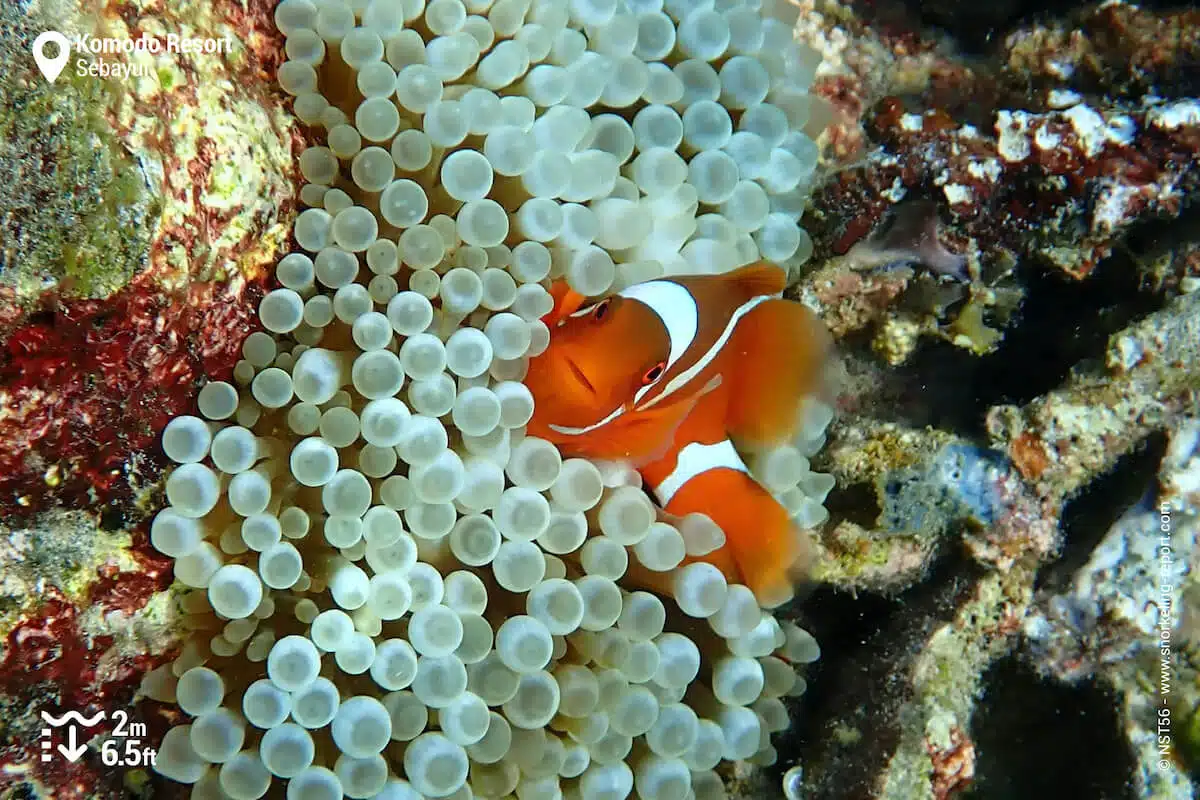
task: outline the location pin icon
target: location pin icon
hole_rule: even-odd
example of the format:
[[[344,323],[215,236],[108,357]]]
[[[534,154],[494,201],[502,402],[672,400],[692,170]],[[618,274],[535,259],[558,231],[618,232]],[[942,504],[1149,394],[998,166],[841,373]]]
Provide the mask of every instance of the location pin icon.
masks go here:
[[[65,67],[70,56],[70,43],[66,36],[56,31],[46,31],[35,39],[32,48],[34,57],[38,67],[46,79],[51,83],[55,81]],[[58,45],[58,54],[52,57],[47,56],[45,52],[47,44],[52,42]]]

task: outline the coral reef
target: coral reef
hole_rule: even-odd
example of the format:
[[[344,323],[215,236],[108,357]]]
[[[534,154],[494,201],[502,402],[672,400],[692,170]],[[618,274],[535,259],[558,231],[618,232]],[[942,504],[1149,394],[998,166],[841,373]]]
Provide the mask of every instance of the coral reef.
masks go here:
[[[1198,405],[1196,294],[1182,294],[1109,337],[1102,357],[1078,366],[1066,383],[1020,407],[1002,404],[980,411],[992,444],[987,450],[953,433],[881,419],[887,404],[846,404],[815,466],[830,469],[840,487],[830,496],[831,526],[822,536],[821,579],[846,591],[900,595],[909,611],[888,615],[860,653],[825,657],[863,671],[856,679],[811,677],[818,715],[801,734],[805,797],[946,797],[970,783],[982,674],[1013,650],[1052,680],[1096,680],[1116,692],[1120,725],[1137,764],[1133,779],[1141,796],[1191,797],[1191,724],[1196,708],[1194,669],[1195,422],[1189,415]],[[1094,546],[1085,540],[1089,558],[1062,590],[1039,587],[1064,551],[1063,516],[1081,492],[1107,477],[1149,439],[1165,432],[1170,438],[1155,490],[1133,505]],[[865,705],[856,693],[864,682],[881,680],[872,661],[882,649],[891,675],[903,675]],[[1176,720],[1170,747],[1160,752],[1159,709],[1167,707]],[[820,605],[802,611],[806,624],[823,636]],[[1157,659],[1165,619],[1172,650],[1165,666]],[[1165,677],[1171,687],[1166,707],[1159,681]],[[1163,550],[1162,524],[1170,528],[1167,554]],[[862,749],[867,729],[878,744]]]
[[[801,296],[823,308],[841,331],[870,330],[879,352],[893,365],[907,360],[922,335],[941,337],[976,352],[987,352],[999,340],[1023,292],[1011,273],[1016,261],[1082,279],[1148,220],[1176,218],[1198,182],[1192,154],[1200,142],[1200,105],[1169,79],[1150,93],[1145,88],[1191,56],[1198,47],[1189,12],[1161,15],[1119,3],[1081,10],[1068,19],[1012,31],[991,63],[965,64],[935,47],[936,39],[877,27],[836,3],[809,3],[798,26],[797,37],[825,56],[812,91],[830,101],[834,122],[818,140],[833,174],[814,195],[809,221],[818,252],[848,253],[805,278]],[[965,256],[974,279],[970,289],[935,290],[920,273],[855,274],[852,246],[880,223],[895,204],[912,197],[936,198],[946,222],[940,233],[948,249]]]
[[[1193,558],[1200,521],[1197,505],[1200,473],[1200,423],[1186,416],[1173,426],[1157,479],[1142,501],[1129,508],[1103,536],[1084,565],[1073,576],[1064,591],[1042,593],[1023,624],[1030,656],[1038,667],[1061,681],[1073,682],[1099,675],[1117,690],[1125,722],[1125,733],[1137,763],[1134,779],[1145,797],[1192,797],[1189,773],[1195,770],[1193,719],[1200,702],[1197,682],[1195,628],[1197,584]],[[1159,735],[1165,731],[1175,745],[1163,751]]]
[[[1197,404],[1194,225],[1185,203],[1195,188],[1196,89],[1169,68],[1196,58],[1193,12],[1157,13],[1117,3],[1090,7],[997,36],[996,58],[963,60],[896,4],[809,3],[796,35],[825,56],[813,89],[828,100],[830,124],[819,139],[830,174],[806,216],[818,253],[834,253],[802,276],[794,292],[823,314],[845,349],[847,371],[829,446],[813,463],[837,478],[818,576],[874,609],[839,652],[836,627],[852,617],[854,605],[808,603],[799,615],[825,644],[824,664],[842,664],[836,675],[813,671],[796,735],[803,773],[789,776],[789,797],[990,797],[1076,784],[1034,781],[1013,770],[1021,755],[979,751],[1010,746],[978,728],[995,717],[984,689],[1014,659],[1037,670],[1022,687],[1087,683],[1111,694],[1113,728],[1102,746],[1131,752],[1129,776],[1113,770],[1088,790],[1105,797],[1126,781],[1138,797],[1193,797],[1195,693],[1192,568],[1196,558],[1193,511],[1185,477],[1195,430],[1186,416]],[[1092,312],[1091,341],[1029,365],[1035,377],[1015,392],[986,386],[986,371],[972,368],[955,388],[953,368],[930,368],[931,338],[998,364],[1035,353],[1029,326],[1053,321],[1053,311],[1023,308],[1091,281],[1143,287],[1144,299]],[[1162,436],[1170,440],[1157,489],[1130,508],[1088,496],[1114,473],[1145,482],[1143,449]],[[1073,528],[1074,508],[1083,502],[1113,504],[1116,523],[1102,540]],[[1159,550],[1160,513],[1168,513],[1173,531],[1166,563]],[[954,277],[945,253],[965,257],[969,282]],[[1167,740],[1161,739],[1164,712],[1175,720]],[[874,595],[898,598],[899,605],[872,603]],[[1104,303],[1103,290],[1078,293]]]
[[[1198,384],[1195,366],[1200,335],[1200,295],[1193,293],[1176,298],[1161,311],[1150,315],[1108,339],[1104,368],[1080,369],[1065,386],[1019,409],[1009,406],[997,406],[987,413],[988,430],[999,446],[1006,450],[1022,474],[1051,502],[1059,502],[1113,466],[1117,458],[1154,430],[1161,430],[1169,420],[1196,405]]]
[[[806,766],[801,796],[808,798],[893,797],[950,797],[971,784],[976,764],[971,723],[985,668],[1011,648],[1030,600],[1029,572],[1025,567],[1006,574],[994,573],[981,578],[971,571],[954,568],[928,588],[905,595],[905,612],[869,638],[860,653],[841,660],[843,673],[835,680],[815,680],[813,686],[822,691],[821,705],[842,712],[806,726],[802,736],[811,737],[812,745],[803,748]]]
[[[842,518],[820,538],[825,557],[819,560],[817,578],[848,588],[902,589],[920,578],[948,541],[960,534],[974,559],[1006,571],[1023,556],[1044,557],[1056,551],[1059,535],[1052,517],[1047,519],[1041,503],[1030,491],[1016,469],[1000,451],[982,449],[966,441],[938,431],[918,431],[850,415],[832,428],[830,450],[821,457],[854,505],[852,518]]]

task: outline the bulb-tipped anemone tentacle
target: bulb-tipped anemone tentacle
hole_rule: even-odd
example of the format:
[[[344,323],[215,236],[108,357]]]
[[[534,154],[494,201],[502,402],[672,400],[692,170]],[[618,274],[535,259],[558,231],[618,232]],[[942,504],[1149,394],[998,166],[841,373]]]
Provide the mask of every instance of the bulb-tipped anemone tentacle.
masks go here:
[[[182,719],[165,736],[154,770],[206,797],[461,797],[724,798],[724,761],[771,762],[770,736],[787,726],[785,698],[804,689],[796,671],[820,653],[811,637],[775,618],[742,545],[749,534],[716,508],[724,491],[648,473],[652,464],[677,457],[683,435],[719,403],[731,423],[706,457],[747,456],[734,471],[787,526],[817,527],[832,480],[809,469],[832,411],[816,399],[794,406],[817,350],[787,366],[769,302],[812,252],[798,210],[813,182],[819,151],[804,128],[815,56],[791,42],[795,11],[786,3],[651,4],[636,11],[615,0],[283,0],[274,13],[287,58],[276,77],[313,139],[298,158],[301,209],[292,222],[296,251],[282,255],[232,379],[203,384],[193,413],[173,420],[163,432],[163,451],[175,464],[150,542],[172,559],[189,638],[176,660],[146,676],[146,695],[179,705]],[[745,370],[708,370],[707,356],[677,350],[640,365],[625,398],[605,409],[630,436],[669,432],[618,454],[570,447],[541,427],[547,384],[562,402],[601,395],[615,377],[591,361],[558,359],[572,323],[634,297],[653,306],[670,333],[741,351]],[[723,317],[695,313],[677,285],[738,280],[740,304]],[[644,354],[659,338],[606,343],[605,355]],[[750,386],[765,403],[779,386],[767,417],[743,395]],[[578,413],[558,428],[583,428],[596,421]],[[805,321],[787,304],[793,333]]]

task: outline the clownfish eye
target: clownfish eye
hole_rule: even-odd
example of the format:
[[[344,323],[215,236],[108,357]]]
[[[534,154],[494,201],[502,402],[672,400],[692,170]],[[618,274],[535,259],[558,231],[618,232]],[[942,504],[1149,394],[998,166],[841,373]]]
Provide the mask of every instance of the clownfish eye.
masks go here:
[[[605,299],[600,302],[593,308],[592,312],[593,318],[597,321],[604,320],[611,305],[611,299]]]
[[[642,378],[643,385],[651,384],[660,378],[665,368],[665,362],[659,362],[649,369]]]

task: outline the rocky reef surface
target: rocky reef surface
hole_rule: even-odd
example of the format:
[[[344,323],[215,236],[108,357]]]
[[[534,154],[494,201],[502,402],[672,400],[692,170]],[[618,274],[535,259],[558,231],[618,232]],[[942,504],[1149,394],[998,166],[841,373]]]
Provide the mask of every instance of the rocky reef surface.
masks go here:
[[[0,166],[0,448],[0,624],[5,638],[0,659],[0,795],[8,797],[130,797],[149,791],[145,770],[108,770],[95,753],[71,764],[39,761],[40,712],[127,708],[159,738],[176,710],[134,697],[144,674],[176,653],[181,635],[166,592],[172,581],[170,562],[148,546],[148,521],[162,501],[161,477],[166,461],[157,440],[167,420],[193,407],[199,378],[231,376],[276,250],[284,243],[294,210],[296,158],[302,138],[272,81],[283,50],[267,3],[107,4],[57,2],[0,7],[1,125]],[[35,71],[31,43],[45,29],[112,38],[185,32],[194,37],[229,38],[234,47],[226,54],[134,54],[145,75],[124,80],[76,75],[69,66],[52,86]]]
[[[823,646],[773,766],[740,774],[747,796],[807,798],[1191,797],[1200,754],[1195,551],[1200,505],[1200,230],[1189,202],[1200,167],[1200,15],[1104,2],[1031,16],[1016,4],[967,16],[954,4],[800,1],[796,37],[824,58],[813,91],[822,96],[824,179],[803,220],[816,249],[792,293],[817,308],[837,338],[843,362],[838,418],[814,467],[836,475],[811,592],[793,611]],[[40,711],[127,709],[159,737],[180,713],[141,694],[142,675],[177,656],[183,631],[168,599],[171,565],[148,546],[148,519],[162,503],[160,429],[193,406],[199,378],[229,379],[296,207],[297,158],[306,136],[272,79],[283,54],[268,2],[70,3],[0,6],[0,176],[0,722],[0,796],[52,798],[166,796],[175,789],[142,769],[106,769],[96,752],[67,767],[39,761]],[[232,52],[144,59],[149,75],[121,83],[66,73],[51,87],[33,69],[30,43],[51,26],[70,34],[230,36]]]

